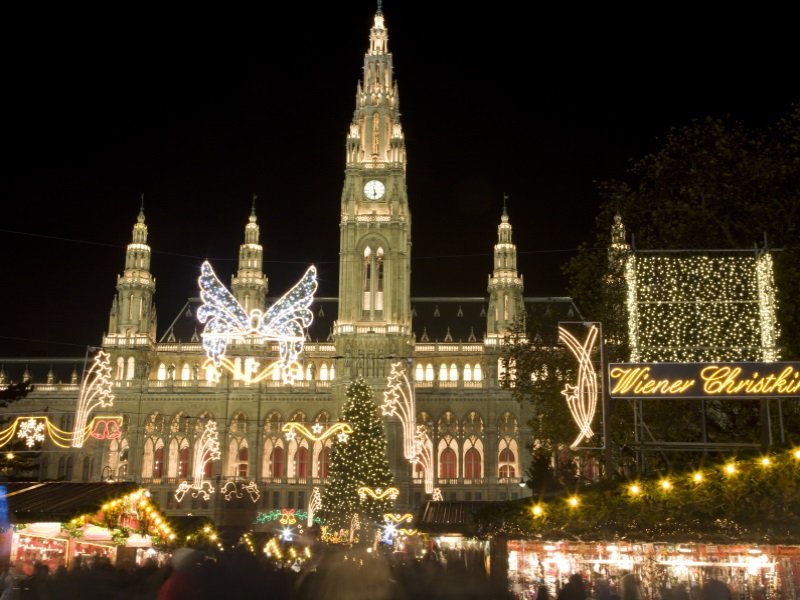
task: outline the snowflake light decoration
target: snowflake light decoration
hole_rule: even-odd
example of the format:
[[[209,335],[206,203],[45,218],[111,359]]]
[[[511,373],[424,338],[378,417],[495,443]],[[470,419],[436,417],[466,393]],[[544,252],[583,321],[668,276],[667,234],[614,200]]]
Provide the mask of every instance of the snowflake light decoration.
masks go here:
[[[32,448],[36,442],[44,442],[44,436],[45,424],[44,420],[34,418],[30,418],[21,422],[20,421],[17,436],[24,439],[27,447]]]

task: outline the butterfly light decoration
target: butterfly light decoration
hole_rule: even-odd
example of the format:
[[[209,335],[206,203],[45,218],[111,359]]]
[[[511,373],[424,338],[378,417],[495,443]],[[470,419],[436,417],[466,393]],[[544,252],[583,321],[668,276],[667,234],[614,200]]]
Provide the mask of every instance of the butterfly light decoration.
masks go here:
[[[230,342],[252,338],[278,342],[279,350],[278,366],[283,383],[292,384],[296,378],[296,361],[304,346],[305,331],[313,321],[313,314],[309,308],[317,288],[316,269],[313,265],[308,268],[302,278],[283,296],[265,311],[254,309],[248,313],[225,286],[220,282],[208,261],[204,261],[201,267],[201,275],[198,280],[202,304],[197,311],[197,319],[205,326],[201,336],[204,349],[217,368],[226,363],[225,352]]]

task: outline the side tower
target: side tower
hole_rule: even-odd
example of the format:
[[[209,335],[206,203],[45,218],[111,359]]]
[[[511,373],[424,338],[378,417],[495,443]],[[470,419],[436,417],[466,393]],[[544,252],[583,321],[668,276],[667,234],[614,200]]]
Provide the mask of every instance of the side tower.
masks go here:
[[[147,243],[148,232],[142,202],[142,206],[133,229],[132,242],[127,246],[124,273],[117,277],[116,292],[110,313],[108,331],[103,341],[103,346],[111,355],[113,378],[118,381],[129,381],[146,374],[146,353],[155,348],[157,323],[155,305],[153,301],[155,290],[155,279],[150,271],[151,249]]]
[[[345,178],[341,201],[339,296],[338,319],[334,328],[338,361],[336,367],[337,377],[346,382],[360,374],[379,392],[389,371],[391,360],[411,356],[410,283],[411,222],[406,187],[406,154],[400,116],[397,84],[393,80],[392,55],[388,50],[388,35],[382,12],[378,7],[369,36],[369,48],[364,57],[363,80],[357,84],[356,107],[346,140],[346,161]]]
[[[524,319],[525,313],[523,295],[523,279],[517,270],[517,250],[512,241],[512,228],[505,205],[498,228],[498,241],[494,248],[494,265],[493,274],[489,276],[487,290],[489,294],[489,309],[487,313],[487,338],[500,341],[518,321]]]
[[[268,280],[263,271],[263,248],[260,243],[260,229],[257,223],[255,208],[256,197],[254,194],[252,209],[245,230],[244,243],[240,245],[238,269],[237,274],[232,277],[232,292],[238,301],[248,313],[254,309],[264,309],[266,302],[266,296],[268,289]]]
[[[156,328],[156,315],[153,297],[155,290],[155,280],[150,272],[151,250],[147,243],[148,231],[142,204],[136,223],[133,228],[132,242],[127,246],[124,273],[117,278],[116,293],[112,305],[109,321],[108,336],[109,340],[126,338],[132,340],[155,342]]]

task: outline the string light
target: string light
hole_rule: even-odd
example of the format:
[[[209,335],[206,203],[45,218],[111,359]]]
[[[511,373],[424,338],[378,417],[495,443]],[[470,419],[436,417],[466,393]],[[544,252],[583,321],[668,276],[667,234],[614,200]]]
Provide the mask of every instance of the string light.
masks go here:
[[[422,467],[424,475],[424,485],[425,493],[429,494],[433,493],[434,485],[434,475],[432,451],[432,443],[424,425],[418,425],[415,440],[415,458],[411,461],[413,465],[419,464]]]
[[[374,489],[367,486],[360,486],[357,491],[359,495],[362,499],[369,497],[376,500],[382,500],[386,499],[395,500],[399,494],[399,490],[393,486],[385,489],[379,488]]]
[[[667,479],[663,479],[659,481],[659,484],[663,491],[668,491],[672,488],[672,484],[670,480]]]
[[[627,258],[625,268],[631,362],[691,362],[756,361],[773,362],[778,360],[777,339],[779,334],[777,322],[773,265],[771,255],[765,252],[757,256],[748,253],[680,255],[665,253],[657,255],[630,254]]]
[[[193,490],[192,497],[200,496],[207,501],[214,492],[214,488],[210,481],[204,480],[207,463],[220,459],[221,455],[219,448],[217,425],[214,420],[209,419],[206,423],[202,434],[195,447],[194,454],[194,463],[193,482],[184,481],[180,483],[174,495],[177,501],[181,502],[184,496],[188,491]]]
[[[62,448],[74,447],[74,440],[79,439],[82,443],[91,436],[100,439],[114,439],[119,438],[121,434],[119,427],[122,421],[122,416],[112,416],[95,417],[81,430],[67,431],[61,429],[56,425],[45,415],[18,416],[9,426],[0,431],[0,447],[10,443],[15,436],[24,439],[29,448],[34,446],[36,442],[43,442],[45,431],[52,444]]]
[[[567,384],[561,393],[565,396],[568,406],[573,418],[579,429],[578,437],[570,444],[570,448],[575,449],[582,440],[588,440],[594,435],[591,426],[596,410],[598,396],[596,372],[591,361],[591,353],[598,335],[598,328],[594,325],[590,325],[585,342],[581,344],[572,334],[563,327],[559,326],[559,337],[573,354],[578,362],[577,385]]]
[[[390,374],[387,380],[387,386],[384,392],[384,401],[381,407],[382,415],[387,416],[395,416],[400,419],[404,434],[404,457],[413,463],[417,453],[417,449],[415,445],[416,425],[416,413],[414,392],[403,368],[403,363],[399,361],[392,364]]]
[[[310,527],[313,525],[314,515],[322,509],[322,499],[319,487],[315,486],[312,491],[308,507],[307,526]]]
[[[579,504],[579,498],[576,496],[570,496],[567,500],[568,505],[572,508],[576,508]]]
[[[291,441],[295,439],[298,433],[312,441],[317,442],[322,442],[333,435],[337,435],[337,439],[341,442],[346,442],[349,435],[353,432],[352,428],[348,423],[342,422],[338,422],[326,429],[320,429],[321,424],[316,424],[312,429],[316,428],[317,432],[315,433],[307,428],[303,423],[291,421],[283,425],[282,430],[285,434],[286,439]]]
[[[733,463],[727,463],[723,468],[724,472],[728,475],[732,475],[736,474],[737,470],[735,464]]]
[[[309,309],[317,288],[316,268],[311,266],[296,285],[264,312],[255,308],[248,314],[238,301],[218,279],[208,261],[204,261],[201,267],[201,275],[198,280],[202,304],[197,311],[198,322],[205,325],[201,338],[207,355],[216,365],[220,366],[228,344],[234,342],[256,342],[277,341],[279,348],[279,361],[283,383],[292,384],[297,376],[296,368],[291,368],[304,348],[305,331],[313,322],[313,314]]]
[[[640,486],[637,484],[631,484],[628,488],[628,489],[630,495],[635,497],[641,494],[642,490]]]
[[[89,414],[97,407],[109,407],[113,405],[114,396],[112,392],[112,382],[110,360],[110,354],[100,349],[94,357],[92,365],[83,380],[75,413],[75,426],[73,431],[72,446],[76,448],[81,448],[85,440],[84,433]]]
[[[543,507],[539,504],[537,504],[532,507],[532,512],[535,517],[539,517],[543,515],[544,511]]]
[[[702,472],[697,471],[692,474],[692,479],[694,483],[700,483],[702,482],[704,478]]]

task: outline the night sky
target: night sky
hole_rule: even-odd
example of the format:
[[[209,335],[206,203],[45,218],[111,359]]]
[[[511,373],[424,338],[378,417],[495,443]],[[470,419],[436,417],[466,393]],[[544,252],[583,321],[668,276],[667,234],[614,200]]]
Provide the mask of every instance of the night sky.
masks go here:
[[[338,225],[347,132],[376,3],[359,0],[316,6],[305,3],[280,4],[280,16],[215,8],[213,13],[78,14],[73,6],[61,14],[22,14],[6,23],[12,31],[4,40],[4,178],[0,246],[4,288],[0,321],[0,356],[38,355],[75,356],[101,341],[142,193],[152,249],[160,336],[189,297],[196,295],[200,262],[208,257],[224,282],[230,282],[254,192],[271,294],[282,294],[312,262],[319,267],[321,296],[335,296],[338,284]],[[760,15],[753,6],[743,15],[665,14],[586,12],[571,5],[561,14],[521,3],[483,4],[479,13],[465,5],[387,0],[383,5],[399,91],[408,158],[408,186],[412,217],[412,295],[484,295],[503,197],[507,196],[527,296],[566,294],[560,268],[581,242],[591,240],[598,201],[594,181],[622,177],[630,160],[654,150],[670,128],[704,116],[730,116],[757,127],[776,121],[800,96],[795,38],[779,31],[793,21],[785,14]]]

